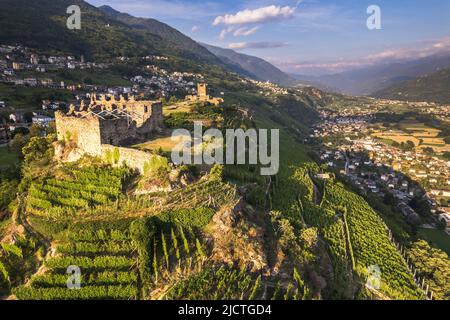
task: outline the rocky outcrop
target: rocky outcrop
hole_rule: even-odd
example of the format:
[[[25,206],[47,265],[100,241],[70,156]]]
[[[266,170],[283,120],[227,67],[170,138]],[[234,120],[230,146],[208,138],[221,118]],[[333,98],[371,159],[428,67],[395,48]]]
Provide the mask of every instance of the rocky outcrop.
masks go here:
[[[253,208],[247,205],[242,199],[237,205],[232,208],[222,208],[213,218],[211,228],[214,245],[212,252],[212,260],[221,263],[232,264],[240,268],[245,267],[249,268],[252,272],[267,273],[269,268],[266,254],[264,248],[264,237],[265,225],[264,221]]]

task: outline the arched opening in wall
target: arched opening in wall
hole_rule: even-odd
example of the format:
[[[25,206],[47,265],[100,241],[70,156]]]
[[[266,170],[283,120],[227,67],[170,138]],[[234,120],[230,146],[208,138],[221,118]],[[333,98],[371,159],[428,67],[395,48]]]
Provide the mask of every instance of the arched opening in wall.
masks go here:
[[[148,106],[144,106],[144,112],[147,113],[148,113]]]

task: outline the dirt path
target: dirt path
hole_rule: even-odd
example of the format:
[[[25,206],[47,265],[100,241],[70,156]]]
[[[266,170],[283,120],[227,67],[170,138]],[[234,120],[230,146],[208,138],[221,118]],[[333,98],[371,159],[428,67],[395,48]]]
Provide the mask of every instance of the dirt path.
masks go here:
[[[24,206],[24,202],[23,197],[25,197],[25,195],[19,195],[18,198],[18,207],[16,211],[17,211],[15,219],[17,224],[20,224],[25,228],[26,232],[27,232],[37,239],[42,245],[44,245],[46,251],[51,247],[51,243],[44,237],[33,229],[27,220],[27,219]]]

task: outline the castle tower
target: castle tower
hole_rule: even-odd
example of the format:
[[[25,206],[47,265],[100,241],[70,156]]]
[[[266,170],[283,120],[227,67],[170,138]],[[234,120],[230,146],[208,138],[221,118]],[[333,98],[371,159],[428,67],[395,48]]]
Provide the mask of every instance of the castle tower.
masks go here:
[[[200,97],[207,97],[207,84],[205,83],[198,83],[197,88],[198,94],[196,94]]]

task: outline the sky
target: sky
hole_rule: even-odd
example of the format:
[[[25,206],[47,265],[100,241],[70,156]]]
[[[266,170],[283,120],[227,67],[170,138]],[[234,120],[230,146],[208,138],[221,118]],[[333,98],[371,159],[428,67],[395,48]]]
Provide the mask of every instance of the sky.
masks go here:
[[[289,73],[315,75],[335,73],[387,62],[417,58],[445,51],[450,51],[450,1],[446,0],[240,0],[88,0],[93,6],[108,5],[119,11],[140,17],[153,18],[170,25],[195,40],[263,58]],[[379,8],[380,20],[374,20],[374,11],[367,8],[374,5]],[[380,21],[379,28],[369,29],[367,25],[368,18],[372,23]]]

